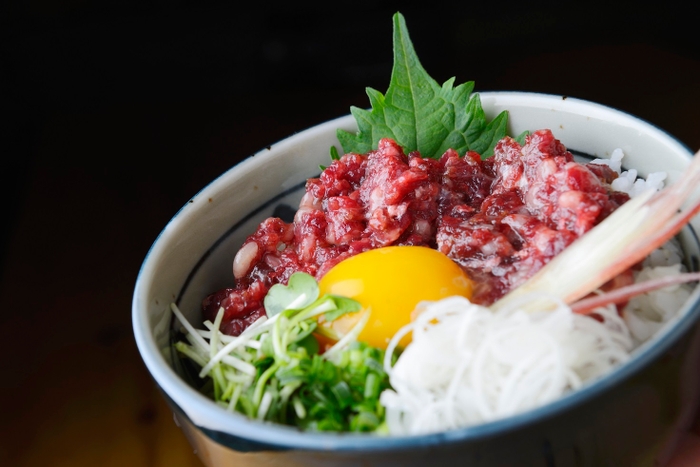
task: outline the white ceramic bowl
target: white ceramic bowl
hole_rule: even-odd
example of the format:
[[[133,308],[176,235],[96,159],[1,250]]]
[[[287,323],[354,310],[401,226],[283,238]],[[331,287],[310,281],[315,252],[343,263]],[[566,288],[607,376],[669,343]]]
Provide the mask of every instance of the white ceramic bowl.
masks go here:
[[[623,465],[665,456],[673,446],[679,432],[689,421],[689,412],[697,403],[700,386],[696,373],[700,365],[700,312],[697,289],[690,304],[680,311],[678,318],[636,353],[633,359],[611,375],[550,405],[505,420],[439,434],[405,438],[383,438],[374,436],[302,433],[292,428],[249,420],[241,415],[229,413],[191,387],[178,372],[177,360],[171,351],[171,316],[168,305],[175,301],[191,322],[200,323],[200,302],[205,295],[233,283],[231,268],[233,256],[245,238],[280,205],[296,206],[304,190],[305,179],[318,175],[318,166],[329,164],[329,146],[337,145],[336,129],[355,130],[357,126],[350,115],[302,131],[263,150],[231,168],[197,194],[174,216],[153,244],[138,275],[133,298],[133,323],[136,340],[144,361],[206,465],[224,465],[228,462],[274,465],[402,465],[441,465],[457,456],[483,466],[514,461],[521,465]],[[645,121],[602,105],[560,96],[510,92],[479,93],[488,118],[509,110],[509,134],[548,127],[570,150],[607,158],[615,148],[623,148],[625,167],[637,168],[642,175],[657,171],[667,171],[670,181],[677,179],[689,162],[693,153],[676,139]],[[692,239],[689,248],[696,254]],[[646,413],[639,422],[640,410]]]

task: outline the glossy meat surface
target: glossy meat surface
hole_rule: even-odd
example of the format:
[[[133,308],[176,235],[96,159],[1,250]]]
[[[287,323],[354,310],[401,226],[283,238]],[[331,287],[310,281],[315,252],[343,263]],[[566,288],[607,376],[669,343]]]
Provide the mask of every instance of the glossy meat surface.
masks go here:
[[[407,154],[391,139],[381,139],[378,149],[363,155],[349,153],[334,162],[317,178],[308,180],[305,192],[292,224],[277,218],[266,219],[246,240],[234,259],[235,286],[215,292],[202,302],[204,318],[213,320],[220,306],[224,307],[223,331],[235,336],[264,313],[263,299],[271,284],[285,283],[294,271],[305,271],[319,279],[333,266],[344,259],[366,250],[392,245],[423,245],[438,249],[463,267],[474,280],[476,287],[473,301],[487,305],[523,282],[572,242],[590,229],[628,199],[626,194],[612,191],[609,184],[618,175],[606,166],[576,163],[570,152],[546,129],[529,134],[523,147],[508,136],[498,143],[492,157],[483,161],[477,153],[469,152],[462,157],[450,149],[439,160],[422,158],[418,153]]]

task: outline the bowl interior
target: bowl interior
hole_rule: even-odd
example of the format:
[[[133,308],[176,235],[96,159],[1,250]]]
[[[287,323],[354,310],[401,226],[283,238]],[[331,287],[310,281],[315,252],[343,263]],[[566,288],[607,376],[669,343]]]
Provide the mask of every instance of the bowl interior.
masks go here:
[[[187,384],[170,350],[171,324],[170,302],[175,302],[192,324],[199,326],[201,301],[208,293],[233,284],[232,259],[240,245],[262,220],[274,214],[289,220],[304,191],[305,179],[319,175],[319,165],[329,165],[329,147],[338,144],[335,135],[338,128],[353,131],[357,128],[352,117],[346,116],[317,126],[270,146],[227,171],[197,194],[177,213],[155,241],[142,266],[135,289],[133,303],[134,331],[142,357],[159,386],[197,425],[253,439],[268,439],[270,430],[276,431],[278,444],[294,446],[354,446],[356,437],[300,434],[285,427],[271,427],[225,411]],[[637,169],[642,176],[657,171],[666,171],[670,181],[677,180],[693,154],[674,138],[649,123],[607,107],[571,98],[535,94],[502,92],[479,94],[489,119],[505,109],[509,112],[510,135],[548,127],[570,150],[606,159],[616,147],[624,150],[624,166]],[[515,418],[461,432],[460,436],[480,435],[490,430],[511,428],[527,421],[527,417]],[[635,365],[642,365],[658,340],[672,338],[671,326],[636,353]],[[698,308],[686,306],[673,327],[692,325],[698,318]],[[697,259],[697,241],[691,229],[684,234],[684,247]],[[535,417],[575,402],[570,396],[560,403],[535,412]],[[616,373],[595,385],[613,384]],[[428,436],[423,439],[428,443],[438,440]],[[692,301],[697,303],[697,289]]]

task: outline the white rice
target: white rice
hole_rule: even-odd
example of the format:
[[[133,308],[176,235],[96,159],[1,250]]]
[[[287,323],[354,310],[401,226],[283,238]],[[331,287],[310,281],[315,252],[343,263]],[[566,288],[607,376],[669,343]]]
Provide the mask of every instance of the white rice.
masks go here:
[[[650,173],[646,179],[639,177],[637,172],[634,168],[627,171],[622,171],[622,161],[624,154],[622,150],[618,148],[612,152],[610,159],[594,159],[591,164],[607,165],[620,176],[612,182],[611,186],[614,190],[626,193],[630,195],[630,197],[634,197],[648,189],[661,190],[664,185],[664,181],[668,175],[664,172],[658,172]]]
[[[637,347],[650,338],[667,322],[672,318],[689,297],[693,288],[687,284],[679,284],[650,292],[632,298],[624,310],[623,316]],[[643,269],[635,274],[635,282],[637,282],[676,274],[687,271],[680,258],[680,248],[676,242],[669,242],[645,260]]]

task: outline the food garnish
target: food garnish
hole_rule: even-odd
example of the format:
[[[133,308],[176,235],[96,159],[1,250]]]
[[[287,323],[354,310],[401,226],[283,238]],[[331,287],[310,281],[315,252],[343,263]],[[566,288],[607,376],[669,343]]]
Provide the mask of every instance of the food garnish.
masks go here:
[[[327,294],[318,297],[318,285],[311,275],[296,272],[287,286],[272,287],[268,294],[271,311],[236,337],[225,335],[219,331],[224,308],[219,311],[214,322],[205,321],[206,330],[195,330],[173,303],[171,309],[184,328],[186,342],[180,341],[175,344],[176,349],[202,367],[198,376],[211,379],[211,387],[205,390],[217,402],[230,410],[240,412],[251,418],[296,426],[305,430],[366,432],[379,430],[385,413],[378,397],[388,386],[388,380],[382,366],[384,351],[355,340],[365,321],[360,322],[348,337],[320,354],[318,341],[313,336],[320,314],[329,322],[345,313],[359,310],[359,303],[351,299]]]
[[[454,87],[455,78],[450,78],[441,86],[425,71],[418,58],[410,39],[403,14],[396,13],[393,18],[394,27],[393,40],[394,58],[390,85],[385,95],[371,88],[366,89],[372,109],[368,110],[352,106],[351,111],[358,125],[357,134],[338,129],[337,136],[344,151],[362,154],[377,148],[378,142],[383,138],[391,138],[404,148],[405,152],[419,151],[423,157],[438,158],[451,148],[462,155],[469,150],[477,152],[484,158],[491,156],[495,145],[507,134],[507,112],[502,112],[491,121],[487,121],[478,94],[472,94],[474,87],[473,80]],[[337,150],[331,149],[334,158],[338,158]]]

